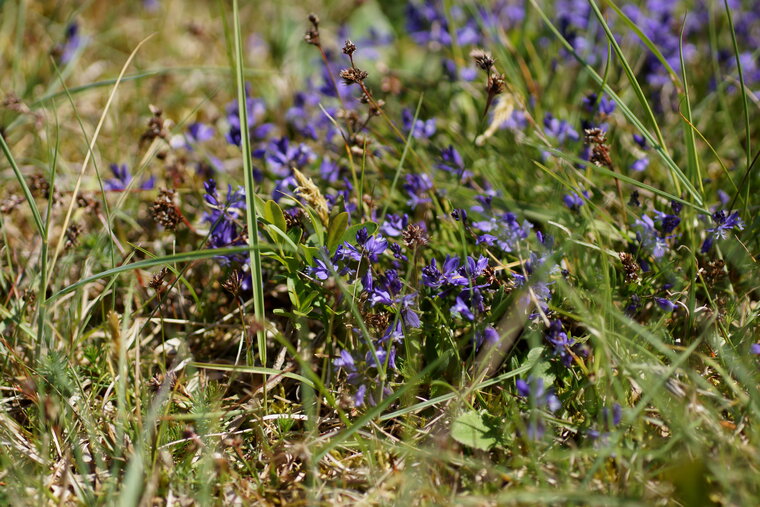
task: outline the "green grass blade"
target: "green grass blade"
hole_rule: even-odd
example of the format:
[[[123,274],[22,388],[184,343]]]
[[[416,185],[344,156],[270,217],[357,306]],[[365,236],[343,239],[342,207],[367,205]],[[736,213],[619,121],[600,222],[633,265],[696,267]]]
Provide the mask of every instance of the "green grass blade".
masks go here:
[[[687,154],[687,170],[692,182],[699,187],[702,194],[704,195],[704,190],[698,156],[694,130],[689,126],[692,121],[692,110],[685,62],[683,56],[683,32],[686,24],[684,19],[679,39],[679,55],[683,85],[683,99],[685,103],[685,117],[689,123],[685,129],[685,139]]]
[[[0,133],[0,146],[14,173],[26,200],[30,207],[35,226],[40,237],[44,239],[46,236],[46,230],[41,218],[39,210],[28,186],[9,148],[3,135]]]
[[[730,7],[729,8],[728,0],[724,0],[724,3],[728,20],[734,53],[739,77],[744,117],[746,141],[746,163],[747,167],[743,183],[746,181],[746,194],[744,214],[747,210],[747,204],[749,200],[751,186],[751,182],[748,176],[753,166],[752,162],[751,141],[750,122],[747,93],[740,57],[737,39]],[[736,196],[731,202],[736,200]]]
[[[550,30],[565,48],[583,67],[591,76],[593,80],[603,87],[605,92],[615,101],[618,107],[628,121],[636,127],[641,134],[665,163],[671,173],[677,176],[684,184],[687,190],[699,207],[703,206],[703,200],[699,193],[690,183],[683,172],[673,160],[662,144],[650,133],[646,127],[622,100],[593,68],[590,64],[581,57],[567,40],[554,25],[541,7],[537,4],[536,0],[529,0]]]
[[[230,247],[213,249],[199,250],[148,259],[115,267],[81,279],[74,283],[67,286],[53,294],[47,301],[52,301],[57,299],[88,284],[101,279],[111,278],[125,272],[137,269],[146,269],[154,266],[167,265],[174,263],[185,262],[206,259],[218,256],[224,256],[244,253],[252,251],[252,247],[248,246],[242,246],[238,247]],[[255,248],[261,248],[260,244]]]
[[[272,376],[280,376],[299,381],[315,389],[315,384],[307,378],[301,375],[294,373],[272,368],[236,365],[217,364],[196,362],[190,362],[189,366],[211,370],[258,374]]]
[[[663,66],[667,70],[670,77],[675,83],[679,83],[680,79],[675,71],[657,47],[647,35],[620,9],[613,0],[605,0],[605,2],[609,7],[613,9],[620,19],[630,30],[634,32],[641,41],[647,47]]]
[[[246,221],[248,229],[248,241],[250,249],[250,265],[252,280],[255,318],[260,322],[264,323],[264,302],[262,274],[258,232],[258,212],[256,207],[255,190],[255,183],[253,177],[253,169],[246,101],[246,94],[243,68],[244,62],[238,5],[238,0],[233,0],[233,16],[235,52],[235,79],[237,91],[241,133],[241,146],[245,181],[246,201]],[[263,328],[257,332],[257,341],[259,356],[262,365],[266,365],[267,361],[266,346],[266,338]]]

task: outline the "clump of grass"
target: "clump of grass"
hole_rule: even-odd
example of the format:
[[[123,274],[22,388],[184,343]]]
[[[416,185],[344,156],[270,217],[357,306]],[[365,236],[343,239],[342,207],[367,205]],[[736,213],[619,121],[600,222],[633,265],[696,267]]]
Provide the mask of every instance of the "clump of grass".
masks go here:
[[[758,241],[755,118],[760,18],[753,2],[697,7],[688,2],[641,6],[611,2],[410,2],[403,10],[389,2],[314,4],[317,15],[276,1],[243,6],[166,0],[127,6],[2,3],[0,166],[0,356],[3,362],[0,464],[1,502],[12,504],[166,503],[453,504],[524,503],[751,504],[757,496],[760,335],[758,325]]]

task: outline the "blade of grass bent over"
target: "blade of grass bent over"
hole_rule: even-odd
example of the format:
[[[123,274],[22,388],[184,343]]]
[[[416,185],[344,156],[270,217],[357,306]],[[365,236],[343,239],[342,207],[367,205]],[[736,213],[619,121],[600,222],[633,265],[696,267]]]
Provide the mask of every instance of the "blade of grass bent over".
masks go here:
[[[120,83],[127,69],[139,50],[153,35],[153,33],[138,43],[123,66],[120,73],[103,109],[101,116],[91,140],[89,148],[86,154],[79,173],[64,220],[61,227],[61,231],[58,240],[49,269],[50,273],[54,272],[55,265],[63,247],[67,228],[71,218],[83,177],[86,171],[98,137],[103,125]]]

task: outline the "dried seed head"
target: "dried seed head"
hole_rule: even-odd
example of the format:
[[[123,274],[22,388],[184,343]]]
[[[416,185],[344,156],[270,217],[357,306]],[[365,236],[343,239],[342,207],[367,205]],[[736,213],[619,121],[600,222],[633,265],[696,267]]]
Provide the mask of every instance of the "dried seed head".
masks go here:
[[[284,214],[285,219],[286,223],[288,229],[298,226],[303,227],[303,217],[304,211],[300,208],[295,208],[290,212]]]
[[[77,196],[77,204],[80,208],[84,208],[91,211],[96,212],[99,210],[100,205],[99,201],[95,200],[92,195],[88,194],[81,194]]]
[[[168,132],[166,128],[167,123],[162,116],[163,113],[161,109],[153,105],[148,105],[152,115],[148,122],[148,128],[142,135],[140,139],[140,143],[153,141],[156,138],[168,139]]]
[[[637,282],[639,278],[638,273],[640,269],[634,258],[630,253],[624,252],[620,252],[619,257],[622,263],[625,273],[625,279],[626,283],[633,283]]]
[[[584,130],[584,139],[587,144],[604,144],[607,142],[605,133],[602,129],[598,128],[592,128]]]
[[[355,52],[357,48],[355,44],[350,40],[346,40],[344,46],[342,50],[343,53],[349,56],[352,56],[354,52]]]
[[[506,88],[505,76],[502,74],[495,73],[488,76],[487,89],[488,94],[492,97],[500,94],[504,92]]]
[[[319,19],[316,14],[312,13],[308,15],[308,19],[312,26],[313,27],[306,31],[304,36],[304,40],[311,45],[320,46],[319,21]]]
[[[242,289],[242,278],[240,273],[238,270],[234,270],[230,275],[221,285],[225,290],[229,292],[234,296],[238,296]]]
[[[306,31],[304,35],[304,39],[307,43],[312,45],[319,46],[320,44],[319,32],[311,29]]]
[[[605,167],[612,168],[612,161],[609,152],[609,148],[605,145],[601,144],[597,144],[592,148],[592,152],[590,157],[590,161],[594,164],[601,167],[601,166]]]
[[[315,210],[324,224],[328,223],[329,217],[328,204],[318,188],[311,179],[307,177],[297,169],[293,168],[293,172],[299,186],[294,191],[305,200],[309,204],[314,207]]]
[[[151,288],[158,291],[163,287],[164,280],[166,276],[167,276],[169,272],[168,268],[163,267],[158,273],[154,274],[148,285]]]
[[[155,393],[158,392],[162,385],[167,384],[167,390],[173,390],[175,385],[176,385],[177,377],[175,373],[169,370],[166,375],[158,373],[151,378],[148,384],[151,391]]]
[[[377,331],[384,331],[388,327],[390,316],[386,311],[381,313],[373,313],[365,315],[365,320],[368,326],[372,328]]]
[[[402,234],[405,246],[409,248],[415,248],[419,246],[425,246],[428,242],[428,238],[424,229],[416,224],[409,224]]]
[[[0,204],[0,211],[4,214],[9,214],[19,206],[24,200],[20,195],[12,194],[3,200]]]
[[[69,249],[77,245],[79,236],[81,235],[84,229],[80,224],[74,223],[67,227],[65,234],[66,237],[65,248]]]
[[[175,203],[175,194],[174,190],[162,189],[152,205],[150,210],[153,220],[167,229],[174,230],[182,220],[181,214]]]
[[[490,70],[493,66],[495,62],[491,55],[487,52],[478,48],[471,51],[470,56],[478,67],[486,72],[490,72]]]
[[[382,77],[381,84],[381,90],[386,93],[397,95],[402,92],[403,86],[401,80],[397,77],[393,75],[387,75]]]
[[[50,195],[50,186],[43,174],[39,173],[35,173],[30,177],[29,182],[29,188],[33,196],[35,197],[47,199]]]
[[[350,85],[355,83],[358,84],[362,83],[368,77],[368,73],[356,67],[352,67],[350,68],[346,68],[340,71],[340,76],[343,80],[346,85]]]
[[[721,259],[716,259],[709,262],[706,267],[700,270],[707,283],[711,286],[718,282],[726,276],[725,262]]]
[[[500,280],[496,276],[494,268],[491,266],[487,266],[483,271],[483,276],[486,282],[490,285],[496,284],[500,284]]]
[[[369,112],[371,116],[380,116],[382,113],[382,109],[385,105],[385,101],[381,99],[373,102],[370,102]]]

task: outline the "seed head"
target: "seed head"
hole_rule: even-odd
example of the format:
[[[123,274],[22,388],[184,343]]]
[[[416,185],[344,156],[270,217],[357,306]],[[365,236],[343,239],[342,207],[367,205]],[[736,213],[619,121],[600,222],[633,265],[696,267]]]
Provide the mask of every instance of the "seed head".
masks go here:
[[[620,252],[619,257],[622,263],[625,273],[625,279],[626,283],[633,283],[637,282],[639,278],[638,273],[640,268],[631,254],[626,252]]]
[[[316,46],[320,46],[320,37],[318,25],[319,25],[319,19],[316,14],[312,13],[307,17],[312,26],[312,27],[305,32],[304,39],[307,43]]]
[[[489,76],[487,84],[487,91],[490,97],[493,97],[500,94],[504,92],[506,88],[505,77],[503,74],[494,73]]]
[[[323,223],[327,225],[329,218],[329,214],[327,202],[317,186],[313,183],[312,179],[306,176],[297,169],[293,168],[293,172],[299,186],[294,191],[305,200],[309,204],[313,206]]]
[[[490,53],[478,48],[471,50],[470,55],[473,59],[476,65],[481,69],[489,73],[495,62]]]
[[[224,289],[229,292],[234,296],[238,296],[242,289],[242,278],[239,271],[235,269],[225,281],[221,284]]]
[[[170,230],[174,230],[182,220],[181,214],[175,203],[175,194],[174,190],[162,189],[150,209],[151,215],[155,222]]]
[[[349,56],[352,56],[354,52],[355,52],[357,48],[355,44],[350,40],[346,40],[344,46],[342,50],[343,53]]]
[[[80,224],[74,223],[67,227],[65,234],[66,238],[65,249],[69,249],[77,245],[79,237],[84,230],[84,228]]]
[[[168,268],[163,267],[158,273],[154,274],[149,283],[148,282],[149,287],[157,291],[158,291],[162,288],[165,277],[167,276],[169,272]]]
[[[39,173],[34,173],[30,178],[29,184],[29,188],[31,192],[34,197],[39,197],[47,199],[50,194],[50,186],[43,174]]]
[[[19,206],[24,200],[20,195],[12,194],[0,202],[0,211],[4,214],[9,214]]]
[[[601,166],[605,167],[612,168],[612,161],[609,152],[609,148],[605,145],[599,144],[592,147],[592,153],[590,157],[590,161],[594,164],[601,167]]]
[[[355,83],[358,84],[362,83],[368,77],[368,73],[356,67],[352,67],[350,68],[346,68],[340,71],[340,76],[343,80],[346,85],[350,85]]]
[[[602,129],[598,128],[592,128],[584,130],[584,139],[587,144],[604,144],[607,142],[605,133]]]
[[[414,248],[420,246],[425,246],[429,241],[426,233],[418,224],[409,224],[402,234],[405,246],[409,248]]]

